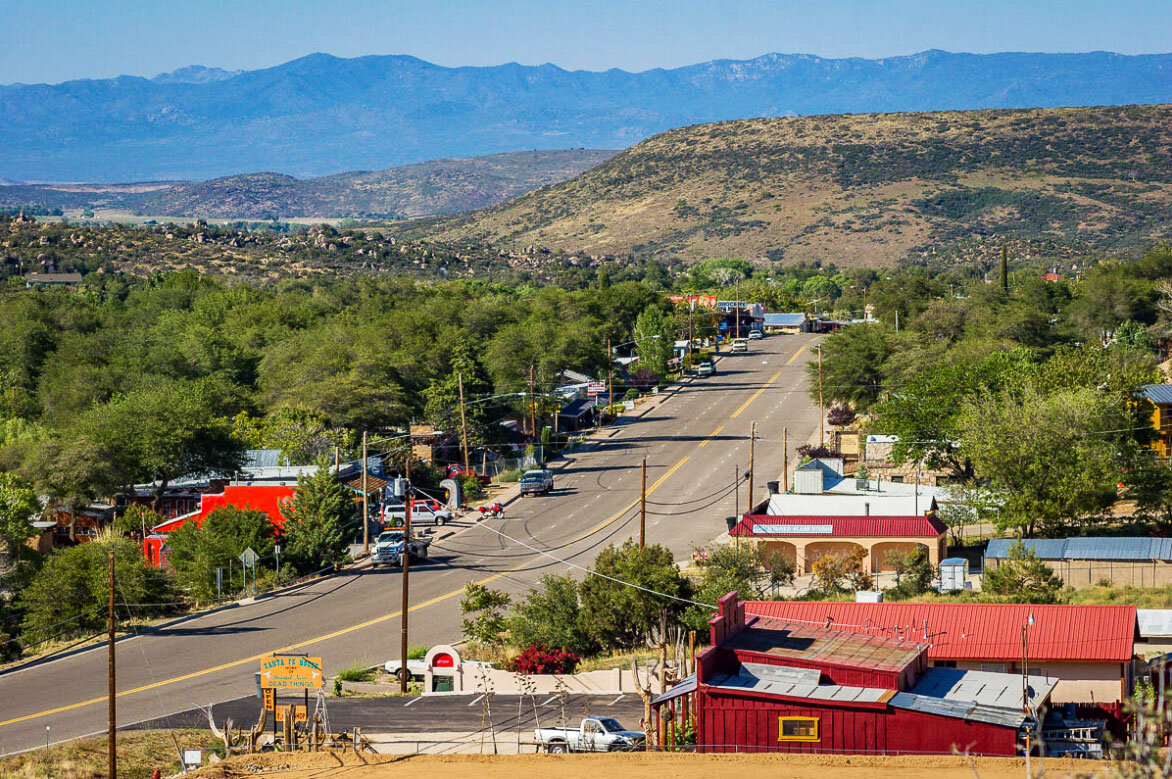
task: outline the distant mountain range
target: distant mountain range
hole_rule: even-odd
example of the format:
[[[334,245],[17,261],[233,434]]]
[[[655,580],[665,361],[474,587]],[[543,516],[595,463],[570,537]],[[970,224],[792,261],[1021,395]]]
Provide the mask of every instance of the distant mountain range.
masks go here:
[[[1011,53],[975,55],[930,51],[910,56],[876,59],[825,59],[808,55],[771,54],[745,61],[720,60],[671,70],[586,72],[543,66],[443,67],[409,56],[367,56],[348,60],[318,53],[268,69],[234,73],[214,68],[190,67],[151,79],[133,77],[0,87],[0,177],[20,181],[114,181],[207,179],[245,171],[272,170],[301,177],[358,169],[378,169],[446,157],[465,157],[526,149],[622,148],[665,130],[698,123],[752,117],[845,113],[1134,104],[1172,102],[1172,55],[1064,54]]]
[[[562,182],[612,157],[616,151],[579,149],[569,150],[517,152],[462,159],[443,159],[374,172],[360,171],[306,179],[268,172],[237,175],[198,182],[159,182],[108,184],[54,184],[0,185],[0,208],[93,209],[123,211],[139,215],[263,220],[296,217],[350,217],[357,216],[414,217],[445,214],[490,206],[545,185]]]

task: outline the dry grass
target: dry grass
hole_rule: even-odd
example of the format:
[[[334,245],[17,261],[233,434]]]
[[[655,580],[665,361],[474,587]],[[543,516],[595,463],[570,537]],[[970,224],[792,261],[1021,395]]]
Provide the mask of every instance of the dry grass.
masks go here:
[[[1026,773],[1023,759],[975,759],[971,766],[962,756],[894,757],[802,755],[693,755],[671,754],[475,756],[341,756],[318,754],[314,755],[269,755],[235,758],[225,764],[202,769],[196,776],[200,779],[232,779],[262,775],[284,779],[385,779],[546,779],[552,775],[562,779],[625,779],[638,778],[669,779],[684,776],[728,775],[743,779],[823,779],[832,773],[837,779],[875,779],[893,775],[905,779],[972,779],[974,772],[982,779],[1018,779]],[[1088,761],[1060,760],[1033,761],[1035,773],[1044,766],[1047,778],[1104,776],[1110,764]]]
[[[0,759],[0,777],[7,779],[99,779],[107,776],[107,745],[104,737],[81,739],[54,746]],[[179,758],[170,731],[131,731],[118,734],[118,776],[122,779],[148,779],[157,767],[165,777],[180,771]],[[192,749],[214,747],[218,742],[207,730],[176,730],[175,735],[181,747]]]

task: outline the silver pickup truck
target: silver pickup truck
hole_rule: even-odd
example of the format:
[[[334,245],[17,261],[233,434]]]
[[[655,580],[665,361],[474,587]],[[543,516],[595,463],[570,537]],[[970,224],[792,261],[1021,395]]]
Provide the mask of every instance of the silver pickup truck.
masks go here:
[[[371,560],[372,566],[387,565],[401,565],[404,545],[404,533],[400,530],[390,530],[380,533],[371,552]],[[412,538],[410,545],[410,555],[413,560],[420,560],[427,559],[430,541],[424,539]]]
[[[578,728],[537,728],[533,738],[539,749],[543,747],[547,753],[636,751],[643,749],[646,733],[625,729],[617,720],[607,717],[586,717]]]

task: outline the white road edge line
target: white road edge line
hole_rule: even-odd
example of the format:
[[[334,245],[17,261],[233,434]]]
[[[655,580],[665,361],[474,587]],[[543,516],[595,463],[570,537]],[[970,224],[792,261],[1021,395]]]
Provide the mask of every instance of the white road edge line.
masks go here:
[[[467,706],[471,706],[475,704],[485,697],[485,694],[481,694],[472,700]]]
[[[543,701],[539,706],[544,707],[553,701],[558,697],[555,695],[554,696],[550,696],[547,700]]]
[[[404,708],[414,704],[423,699],[421,695],[420,697],[416,697],[404,704]]]
[[[624,696],[623,694],[619,694],[613,701],[605,705],[611,706],[615,705],[622,700]]]

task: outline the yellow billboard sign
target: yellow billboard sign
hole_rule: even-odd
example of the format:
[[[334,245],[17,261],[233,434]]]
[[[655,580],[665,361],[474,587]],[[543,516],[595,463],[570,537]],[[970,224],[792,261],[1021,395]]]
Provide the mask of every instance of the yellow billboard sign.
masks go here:
[[[322,661],[320,657],[275,656],[262,660],[260,674],[261,688],[282,689],[320,689],[323,685]]]
[[[280,705],[276,707],[275,716],[277,722],[283,722],[290,717],[290,712],[292,712],[294,722],[307,722],[307,709],[305,705]]]

